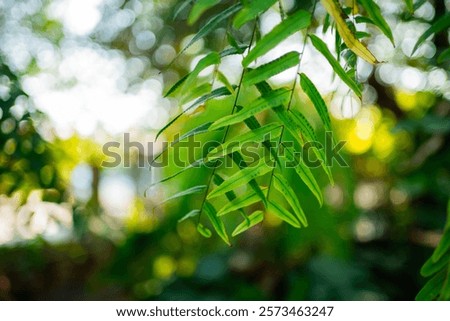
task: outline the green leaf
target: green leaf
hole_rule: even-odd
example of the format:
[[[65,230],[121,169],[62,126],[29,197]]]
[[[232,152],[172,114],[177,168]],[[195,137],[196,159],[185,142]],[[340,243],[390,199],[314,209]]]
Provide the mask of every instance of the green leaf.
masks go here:
[[[213,227],[217,233],[224,241],[226,243],[231,246],[224,224],[217,215],[215,208],[208,202],[204,202],[204,209],[205,213],[209,219]]]
[[[296,110],[289,110],[292,115],[292,120],[296,125],[299,129],[306,141],[312,142],[316,142],[318,141],[314,131],[312,127],[303,114]],[[313,152],[317,157],[320,162],[323,169],[327,175],[331,184],[334,185],[334,180],[332,175],[331,168],[327,165],[325,153],[323,149],[316,148],[312,148]]]
[[[227,20],[230,16],[239,11],[242,7],[239,2],[216,15],[209,20],[195,35],[187,45],[183,49],[178,56],[186,50],[193,44],[213,31],[223,22]]]
[[[418,48],[427,38],[433,34],[438,33],[447,29],[450,28],[450,13],[448,12],[442,16],[433,23],[419,38],[413,49],[413,50],[411,54],[412,56]]]
[[[291,16],[284,20],[276,26],[258,42],[255,46],[242,61],[243,66],[246,67],[252,62],[275,47],[277,45],[291,35],[300,30],[309,26],[311,22],[311,14],[303,10],[299,10]]]
[[[359,97],[363,96],[362,95],[361,91],[357,84],[349,77],[343,68],[338,61],[337,61],[329,50],[326,44],[321,39],[314,35],[310,34],[309,36],[313,45],[328,61],[332,67],[334,71],[355,93]]]
[[[247,1],[244,5],[244,7],[236,16],[233,21],[233,25],[237,30],[243,25],[249,21],[254,19],[264,12],[268,10],[277,0],[255,0],[251,1]]]
[[[443,52],[442,51],[438,57],[437,62],[440,64],[446,61],[450,60],[450,48],[445,49]]]
[[[200,223],[197,226],[197,230],[200,234],[206,238],[210,238],[212,236],[212,232],[207,228]]]
[[[425,277],[429,277],[438,272],[444,268],[449,266],[450,264],[450,251],[449,251],[444,254],[444,255],[440,257],[438,261],[435,261],[430,257],[425,263],[422,267],[420,271],[421,275]]]
[[[164,126],[157,134],[155,140],[157,140],[160,135],[168,128],[178,119],[187,112],[192,109],[198,106],[207,102],[208,101],[219,97],[231,95],[230,91],[225,87],[221,87],[214,90],[210,93],[203,96],[198,99],[191,105],[182,112],[175,117]]]
[[[302,88],[312,102],[321,119],[326,131],[331,131],[331,122],[327,107],[325,103],[320,94],[315,86],[307,76],[303,72],[300,75],[300,83]]]
[[[244,194],[237,197],[233,200],[225,205],[219,210],[217,214],[218,216],[222,216],[231,212],[248,206],[258,202],[260,201],[260,197],[259,196],[255,191],[251,190],[244,193]]]
[[[180,104],[183,105],[196,99],[202,96],[206,95],[212,91],[212,85],[210,82],[206,82],[199,85],[193,88],[190,88],[190,90],[186,92],[187,91],[183,89],[184,93],[183,91],[184,96],[179,101]]]
[[[173,20],[177,20],[176,19],[180,13],[188,7],[194,0],[186,0],[181,3],[175,11],[172,18]]]
[[[255,212],[248,216],[248,222],[247,220],[238,225],[232,233],[233,238],[234,237],[246,231],[247,230],[263,221],[264,217],[264,215],[262,211],[255,211]]]
[[[443,235],[438,245],[433,253],[432,257],[431,257],[434,262],[438,262],[441,258],[448,251],[450,251],[450,230],[446,230]]]
[[[188,20],[188,25],[192,25],[200,18],[203,13],[220,2],[220,0],[197,0],[194,4],[189,15]]]
[[[269,201],[268,211],[281,219],[294,227],[299,228],[301,227],[300,223],[297,217],[278,204],[271,201]]]
[[[261,159],[257,165],[248,167],[241,170],[234,174],[230,177],[224,183],[217,187],[208,194],[207,199],[210,199],[224,194],[225,192],[233,190],[245,184],[254,179],[267,173],[272,170],[272,166],[268,165],[265,159]]]
[[[168,90],[164,96],[164,97],[168,97],[169,96],[175,92],[177,91],[186,80],[188,78],[189,74],[187,74],[184,76],[179,80]]]
[[[203,192],[206,188],[208,186],[204,185],[197,185],[199,186],[194,186],[183,191],[177,193],[159,203],[158,206],[159,206],[165,203],[174,199],[180,198],[188,195],[197,194]]]
[[[185,140],[186,139],[195,135],[205,133],[209,131],[208,129],[212,123],[213,122],[207,122],[196,127],[177,138],[172,142],[169,144],[164,144],[164,146],[161,152],[150,162],[150,166],[151,166],[170,148],[168,147],[173,147],[181,141]]]
[[[386,36],[391,42],[394,46],[395,46],[393,37],[391,29],[384,18],[378,5],[372,0],[360,0],[361,3],[364,8],[373,22]]]
[[[180,223],[190,218],[197,216],[200,212],[200,211],[201,210],[195,209],[191,211],[185,215],[180,219],[177,221]]]
[[[235,93],[234,87],[231,84],[225,75],[219,70],[217,70],[217,80],[220,82],[234,95]]]
[[[232,55],[241,54],[249,47],[246,45],[239,45],[239,47],[238,48],[234,47],[230,47],[221,51],[220,56],[221,58]]]
[[[442,288],[443,282],[444,284],[446,274],[446,270],[443,270],[437,274],[431,279],[428,281],[417,295],[415,300],[422,301],[430,301],[436,298],[439,294]]]
[[[281,124],[275,122],[245,133],[227,141],[211,150],[207,155],[207,159],[210,160],[222,157],[233,152],[240,150],[247,144],[251,142],[254,143],[258,143],[269,140],[269,138],[275,138],[280,136],[281,132]]]
[[[413,0],[405,0],[405,3],[408,10],[410,14],[413,14],[414,13],[414,9]]]
[[[322,4],[326,10],[333,18],[336,24],[337,31],[342,38],[347,47],[357,55],[373,65],[378,62],[371,52],[357,39],[347,24],[345,20],[346,15],[343,11],[338,1],[336,0],[321,0]]]
[[[307,219],[302,209],[299,201],[294,191],[287,180],[282,175],[276,174],[274,176],[274,185],[277,190],[284,195],[285,199],[286,199],[296,215],[299,221],[307,228],[308,225]]]
[[[287,158],[288,161],[296,161],[294,168],[297,174],[316,198],[322,207],[323,201],[323,196],[319,186],[314,176],[309,168],[300,160],[295,160],[295,156],[293,149],[290,147],[286,147],[285,149],[287,153],[291,158]]]
[[[182,90],[183,93],[187,90],[191,90],[192,83],[196,80],[198,76],[203,70],[212,65],[216,65],[219,64],[221,59],[219,54],[216,52],[211,52],[208,54],[199,61],[193,70],[189,73],[187,78],[183,85]]]
[[[295,51],[292,51],[266,64],[260,66],[255,69],[252,69],[247,72],[243,80],[243,84],[249,86],[260,82],[265,80],[286,70],[299,64],[299,53]]]
[[[238,123],[267,109],[270,108],[287,103],[291,92],[283,88],[280,88],[263,95],[255,100],[246,108],[239,112],[222,118],[216,121],[211,125],[210,130],[213,130]]]

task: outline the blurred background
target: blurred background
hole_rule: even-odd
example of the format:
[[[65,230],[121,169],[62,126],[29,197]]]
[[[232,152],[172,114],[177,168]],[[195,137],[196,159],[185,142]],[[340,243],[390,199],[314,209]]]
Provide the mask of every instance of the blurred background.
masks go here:
[[[102,145],[108,142],[123,142],[123,133],[129,133],[131,140],[146,144],[153,141],[156,133],[178,110],[179,102],[162,94],[211,50],[222,49],[225,29],[220,28],[185,51],[174,63],[170,63],[208,18],[230,5],[229,0],[208,11],[194,24],[188,25],[189,1],[161,0],[1,0],[0,9],[0,300],[7,300],[355,300],[412,300],[425,281],[419,274],[420,268],[439,241],[446,216],[446,207],[450,194],[449,102],[450,98],[449,61],[437,58],[449,45],[449,31],[431,37],[411,56],[412,50],[419,36],[450,8],[450,1],[414,1],[416,11],[410,15],[403,0],[376,0],[394,33],[395,47],[376,29],[363,23],[358,28],[373,35],[366,39],[369,48],[382,63],[375,67],[358,60],[357,77],[364,85],[363,101],[359,100],[333,74],[325,60],[310,47],[305,47],[302,69],[315,82],[328,103],[337,139],[347,141],[342,153],[350,167],[333,166],[336,186],[329,185],[323,171],[314,170],[323,189],[325,204],[321,208],[304,185],[298,184],[299,197],[309,221],[309,228],[297,230],[269,215],[264,222],[234,239],[232,248],[226,245],[216,236],[207,240],[197,233],[194,221],[176,222],[198,203],[198,194],[154,208],[166,196],[207,179],[208,172],[203,170],[187,172],[169,183],[147,190],[156,177],[175,171],[170,167],[150,172],[148,166],[138,166],[143,156],[136,150],[117,149],[132,165],[102,168]],[[238,83],[241,55],[223,58],[220,69],[232,83]],[[322,33],[325,10],[318,4],[312,32],[318,33],[333,49],[334,37],[332,30]],[[302,35],[294,35],[266,56],[268,61],[288,51],[301,49]],[[200,122],[203,115],[186,115],[166,135],[166,140]],[[314,122],[320,138],[320,121],[303,93],[296,90],[295,101]],[[281,20],[276,5],[261,17],[261,32],[266,33]],[[291,86],[296,70],[290,70],[270,79],[274,86]],[[312,8],[310,1],[282,0],[285,11]],[[250,38],[251,26],[246,26],[234,34],[244,44]],[[211,109],[231,101],[221,100],[208,105]],[[211,77],[212,70],[207,69],[200,76]],[[249,100],[257,95],[250,91],[244,95]]]

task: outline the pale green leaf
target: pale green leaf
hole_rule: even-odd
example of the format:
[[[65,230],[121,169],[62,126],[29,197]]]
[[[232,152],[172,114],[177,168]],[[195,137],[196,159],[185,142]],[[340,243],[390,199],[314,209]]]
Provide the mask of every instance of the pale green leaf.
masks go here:
[[[185,215],[180,219],[178,221],[179,223],[184,221],[190,218],[197,216],[200,212],[200,210],[196,209],[195,209],[191,211]]]
[[[207,186],[205,185],[197,185],[199,186],[194,186],[183,191],[181,191],[167,198],[158,204],[158,206],[163,204],[174,199],[180,198],[188,195],[197,194],[202,192],[205,191],[205,190]]]
[[[257,43],[253,49],[251,49],[247,56],[243,59],[242,63],[244,67],[248,67],[248,65],[259,57],[266,53],[272,49],[281,42],[296,32],[300,30],[309,26],[311,22],[311,14],[302,10],[300,10],[295,13],[284,20],[276,26]]]
[[[215,52],[210,52],[198,62],[193,70],[189,73],[187,78],[182,87],[182,93],[186,91],[187,90],[191,90],[192,83],[197,79],[199,74],[205,69],[210,66],[219,64],[221,59],[219,53]]]
[[[197,226],[197,230],[200,234],[206,238],[210,238],[212,236],[212,232],[206,227],[199,223]]]
[[[265,80],[286,70],[299,64],[299,52],[292,51],[266,64],[260,66],[255,69],[252,69],[247,72],[243,80],[243,84],[249,86],[260,82]]]
[[[248,220],[244,221],[236,227],[234,231],[232,232],[232,236],[234,237],[246,231],[247,230],[263,221],[264,217],[264,215],[262,211],[255,211],[255,212],[248,216]]]

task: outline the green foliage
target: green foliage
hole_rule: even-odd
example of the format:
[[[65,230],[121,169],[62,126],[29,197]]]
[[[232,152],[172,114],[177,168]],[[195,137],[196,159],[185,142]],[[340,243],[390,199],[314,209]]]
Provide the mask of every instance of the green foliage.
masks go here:
[[[313,128],[303,114],[291,107],[297,79],[291,89],[281,88],[272,89],[265,80],[292,67],[300,68],[301,58],[299,52],[289,52],[274,60],[252,69],[247,67],[293,34],[307,29],[312,23],[312,12],[297,10],[285,18],[282,13],[282,21],[269,32],[253,43],[258,23],[257,17],[269,9],[276,1],[245,1],[242,5],[238,3],[213,17],[198,31],[183,51],[199,39],[204,37],[223,24],[229,19],[233,19],[233,28],[238,29],[253,19],[254,29],[252,38],[247,45],[240,45],[232,35],[234,31],[228,29],[226,35],[230,48],[224,49],[221,53],[213,51],[200,60],[192,71],[183,77],[167,91],[166,97],[176,94],[181,98],[186,97],[194,98],[192,87],[198,82],[197,88],[202,88],[201,96],[174,118],[158,132],[157,137],[167,130],[176,120],[187,113],[220,97],[232,95],[234,99],[230,115],[210,119],[184,134],[173,142],[173,145],[184,139],[206,132],[223,132],[222,144],[200,157],[190,165],[161,180],[158,184],[175,177],[189,169],[204,164],[213,164],[210,182],[206,187],[201,208],[190,212],[180,220],[198,215],[198,230],[204,237],[210,237],[209,230],[200,223],[202,213],[205,212],[213,228],[227,244],[229,241],[222,218],[237,210],[246,220],[234,229],[233,236],[238,235],[263,220],[264,211],[256,211],[248,217],[243,209],[261,202],[266,210],[296,228],[309,225],[294,187],[279,171],[284,167],[280,160],[284,160],[285,164],[295,162],[294,169],[299,178],[318,200],[319,204],[324,203],[321,189],[310,169],[296,157],[297,152],[302,150],[303,143],[316,141],[316,136]],[[245,48],[250,48],[242,60],[243,70],[239,84],[233,85],[217,69],[222,57],[229,54],[242,54]],[[312,82],[305,74],[300,73],[300,86],[311,100],[327,131],[331,131],[331,122],[325,102]],[[375,61],[347,27],[339,27],[343,22],[335,15],[343,10],[335,3],[325,2],[338,27],[338,31],[348,47],[368,60]],[[313,45],[330,63],[334,70],[357,95],[362,96],[359,87],[343,68],[321,39],[309,33]],[[249,142],[258,143],[264,149],[269,150],[270,159],[261,158],[249,164],[244,160],[242,146]],[[212,81],[216,79],[226,86],[205,93],[209,83],[199,78],[199,73],[207,67],[212,65],[216,66]],[[217,1],[197,1],[191,11],[188,22],[193,24],[204,11],[217,4]],[[239,169],[225,180],[216,174],[228,169],[221,169],[219,161],[225,157],[230,157]],[[238,103],[242,92],[248,92],[254,84],[262,95],[242,107]],[[270,122],[261,126],[256,117],[273,110],[281,122]],[[331,169],[325,165],[324,152],[314,148],[315,154],[321,162],[323,168],[333,183]],[[249,130],[232,138],[228,137],[231,128],[244,123]],[[376,8],[370,11],[366,9],[384,32],[388,31]],[[171,198],[201,192],[205,186],[201,185],[179,192]],[[283,146],[285,129],[295,138],[296,146]],[[217,212],[210,201],[218,202],[224,195],[228,202]],[[290,210],[276,200],[276,192],[283,196],[289,206]],[[279,141],[275,149],[271,147],[270,140],[275,138]],[[248,184],[252,190],[242,192],[241,188]],[[211,189],[213,182],[216,187]]]
[[[425,263],[420,271],[422,276],[427,277],[432,277],[424,286],[417,295],[416,300],[450,300],[450,202],[449,200],[447,211],[447,221],[441,240],[431,256]]]

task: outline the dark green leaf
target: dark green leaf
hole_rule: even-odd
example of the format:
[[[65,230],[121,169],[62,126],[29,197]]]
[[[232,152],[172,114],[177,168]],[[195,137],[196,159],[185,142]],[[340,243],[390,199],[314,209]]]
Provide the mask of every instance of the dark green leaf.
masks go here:
[[[306,227],[308,226],[307,220],[305,215],[302,209],[299,201],[294,191],[287,180],[282,175],[276,174],[274,176],[274,185],[277,190],[282,194],[288,202],[291,207],[296,215],[299,221]]]
[[[209,9],[214,6],[220,2],[220,0],[197,0],[194,4],[191,10],[190,14],[188,18],[188,24],[191,25],[195,23],[205,11]]]
[[[276,203],[269,201],[268,211],[294,227],[299,228],[301,227],[300,223],[297,217],[295,216],[280,205]]]
[[[204,210],[212,225],[217,233],[224,241],[226,243],[231,246],[224,224],[217,215],[215,208],[208,202],[204,202]]]
[[[248,1],[244,3],[244,7],[236,16],[233,22],[233,26],[238,29],[247,22],[254,19],[264,12],[268,10],[277,0],[254,0],[252,1]]]
[[[433,34],[435,34],[448,29],[449,27],[450,29],[450,13],[448,12],[442,16],[433,23],[419,38],[413,49],[411,55],[413,55],[420,45],[429,37]]]
[[[384,18],[378,5],[372,0],[360,0],[361,3],[364,8],[373,22],[389,39],[394,46],[395,46],[393,37],[391,29]]]

